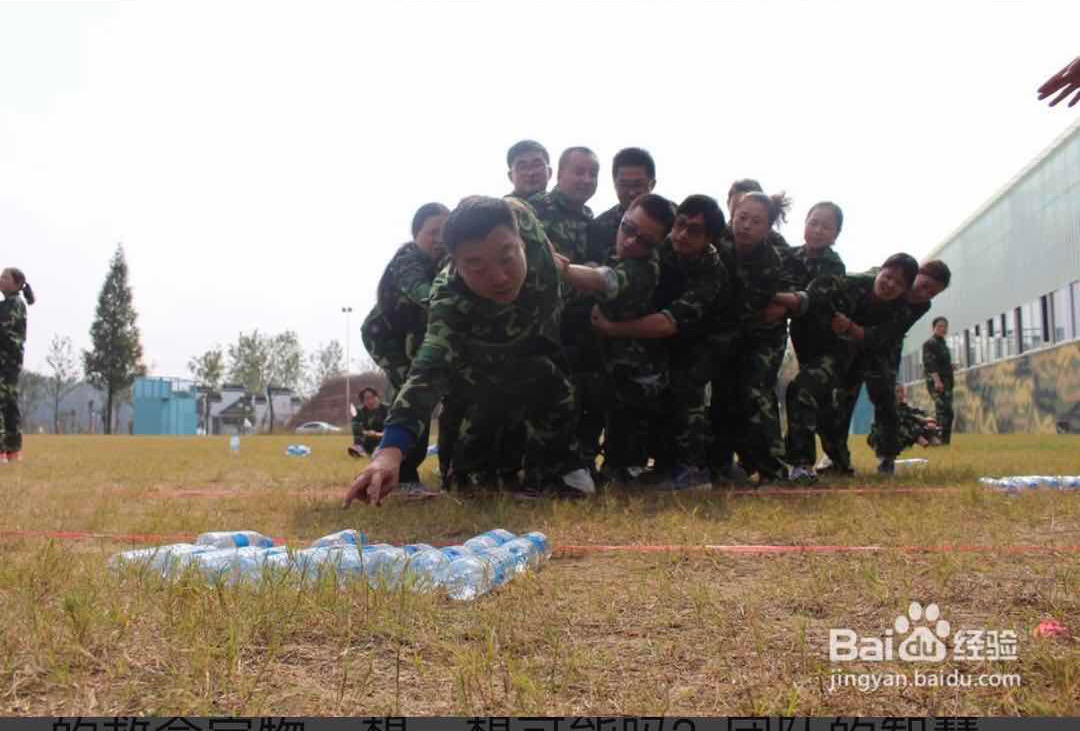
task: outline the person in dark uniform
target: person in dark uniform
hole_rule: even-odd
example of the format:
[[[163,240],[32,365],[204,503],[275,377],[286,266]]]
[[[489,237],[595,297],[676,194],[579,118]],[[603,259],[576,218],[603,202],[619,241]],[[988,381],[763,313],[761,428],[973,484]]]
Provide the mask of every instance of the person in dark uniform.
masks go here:
[[[923,362],[928,392],[935,406],[936,420],[941,429],[941,440],[943,444],[949,444],[951,439],[951,430],[954,417],[953,407],[954,367],[949,349],[945,341],[948,330],[948,320],[944,317],[936,317],[932,322],[933,334],[923,345]]]

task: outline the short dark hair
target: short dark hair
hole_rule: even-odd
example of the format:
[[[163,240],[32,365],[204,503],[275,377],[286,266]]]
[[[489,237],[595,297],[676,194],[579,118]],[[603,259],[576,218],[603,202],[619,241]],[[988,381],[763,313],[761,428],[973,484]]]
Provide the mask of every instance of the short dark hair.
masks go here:
[[[526,139],[517,142],[510,147],[506,156],[508,168],[512,168],[514,160],[521,155],[532,152],[540,153],[544,159],[545,163],[550,164],[550,158],[547,149],[540,143],[534,140]]]
[[[763,188],[757,180],[746,178],[748,179],[740,179],[733,182],[729,189],[727,196],[728,201],[734,195],[738,193],[763,192]]]
[[[919,271],[919,266],[916,260],[908,254],[904,253],[897,253],[887,258],[881,268],[894,268],[899,269],[908,289],[911,288]]]
[[[939,322],[943,322],[948,326],[948,319],[943,316],[938,316],[933,319],[932,323],[932,327],[936,327]]]
[[[561,170],[566,163],[567,160],[570,155],[576,153],[580,153],[595,157],[597,155],[590,148],[582,146],[574,146],[565,149],[561,154],[558,161],[558,169]]]
[[[361,389],[357,395],[358,400],[363,400],[365,394],[370,392],[377,397],[381,397],[380,396],[376,389],[370,386],[366,386]]]
[[[412,236],[415,238],[421,230],[426,221],[434,216],[445,215],[449,213],[449,209],[445,205],[435,202],[422,205],[415,213],[411,225]]]
[[[752,191],[746,193],[739,201],[740,205],[748,201],[756,201],[762,204],[766,207],[768,217],[768,221],[771,227],[778,220],[786,222],[787,212],[791,205],[791,200],[784,192],[768,195],[760,191]]]
[[[614,156],[612,167],[612,173],[613,177],[617,174],[618,170],[623,167],[644,167],[649,178],[654,180],[656,176],[655,169],[655,164],[653,159],[649,152],[641,148],[633,147],[629,147],[621,150]]]
[[[827,208],[831,210],[834,215],[837,225],[837,234],[842,230],[843,220],[843,213],[840,207],[832,201],[823,201],[815,204],[811,207],[807,214],[807,220],[810,216],[817,208]]]
[[[715,198],[701,194],[695,194],[687,197],[677,208],[676,214],[691,217],[703,214],[707,236],[714,241],[718,238],[727,226],[723,212]]]
[[[471,196],[463,199],[449,215],[444,228],[443,243],[452,255],[462,243],[484,238],[497,226],[504,225],[516,231],[516,222],[510,205],[503,199],[484,196]]]
[[[948,266],[941,260],[931,260],[926,262],[919,267],[918,273],[929,277],[939,282],[946,288],[949,286],[951,278],[951,272]]]
[[[658,194],[648,193],[639,196],[628,206],[627,213],[637,208],[642,208],[649,217],[663,226],[665,237],[669,234],[675,220],[675,210],[671,202]]]

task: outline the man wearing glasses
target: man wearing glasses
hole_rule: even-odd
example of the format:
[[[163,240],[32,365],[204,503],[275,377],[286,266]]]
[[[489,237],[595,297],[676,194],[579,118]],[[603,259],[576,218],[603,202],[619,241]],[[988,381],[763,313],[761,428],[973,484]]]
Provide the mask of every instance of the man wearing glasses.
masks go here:
[[[618,203],[595,218],[589,230],[589,260],[604,264],[614,251],[618,226],[631,202],[640,195],[652,192],[656,183],[655,165],[652,157],[646,150],[634,147],[621,149],[614,157],[612,172]]]
[[[536,199],[546,194],[552,171],[548,152],[544,146],[538,142],[526,139],[515,143],[507,152],[508,177],[514,188],[509,196],[531,204]]]

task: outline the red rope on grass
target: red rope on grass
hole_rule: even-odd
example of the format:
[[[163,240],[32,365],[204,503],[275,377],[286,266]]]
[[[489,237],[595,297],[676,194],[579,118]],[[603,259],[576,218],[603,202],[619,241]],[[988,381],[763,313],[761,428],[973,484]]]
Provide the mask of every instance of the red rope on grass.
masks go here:
[[[1050,546],[1028,545],[958,545],[946,544],[935,546],[858,546],[832,545],[672,545],[585,544],[581,545],[559,545],[554,547],[554,555],[569,556],[603,553],[630,553],[639,554],[662,553],[707,553],[761,555],[795,554],[878,553],[892,552],[909,553],[1004,553],[1008,554],[1027,553],[1080,553],[1080,545]],[[118,542],[162,544],[172,542],[189,542],[193,537],[189,534],[129,534],[81,531],[18,530],[0,530],[0,538],[48,538],[64,540],[102,539]],[[286,539],[274,538],[275,545],[287,543]]]

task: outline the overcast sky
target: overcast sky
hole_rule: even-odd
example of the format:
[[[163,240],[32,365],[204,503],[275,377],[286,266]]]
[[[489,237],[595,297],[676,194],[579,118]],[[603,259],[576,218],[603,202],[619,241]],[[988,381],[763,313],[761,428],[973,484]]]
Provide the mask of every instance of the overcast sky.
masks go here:
[[[0,265],[22,267],[40,298],[31,311],[26,367],[41,368],[52,334],[70,335],[78,348],[87,347],[96,298],[118,241],[126,248],[147,364],[155,375],[187,376],[187,358],[244,331],[296,329],[307,348],[346,334],[342,305],[352,305],[352,351],[362,350],[359,325],[374,301],[375,284],[419,205],[432,199],[452,205],[464,195],[507,193],[505,150],[523,136],[541,140],[554,155],[568,145],[590,145],[601,158],[601,185],[590,205],[597,214],[615,202],[609,160],[621,146],[646,146],[658,161],[658,192],[677,200],[699,191],[722,198],[733,178],[756,177],[769,190],[785,189],[796,200],[792,220],[782,231],[792,243],[802,243],[802,220],[813,201],[832,198],[846,211],[838,251],[852,269],[862,269],[901,249],[922,257],[1080,116],[1036,101],[1035,88],[1080,52],[1080,3],[580,2],[315,4],[1,3],[0,8]]]

